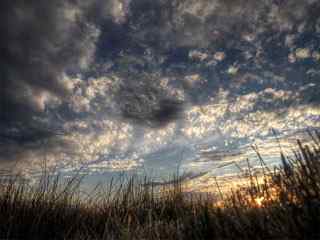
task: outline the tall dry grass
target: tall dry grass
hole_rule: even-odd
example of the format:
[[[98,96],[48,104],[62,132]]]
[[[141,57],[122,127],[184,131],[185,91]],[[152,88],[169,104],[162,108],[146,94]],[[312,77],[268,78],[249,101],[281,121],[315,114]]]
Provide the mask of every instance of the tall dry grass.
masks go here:
[[[249,187],[233,190],[231,194],[223,196],[224,203],[215,202],[210,198],[202,198],[185,194],[183,190],[183,183],[176,179],[171,186],[162,187],[161,191],[149,182],[147,178],[134,177],[123,180],[120,184],[116,184],[112,181],[101,190],[84,200],[80,192],[81,178],[76,176],[69,181],[63,181],[58,177],[43,177],[37,186],[32,186],[15,178],[8,182],[1,184],[0,191],[0,239],[189,239],[320,239],[320,133],[311,134],[313,138],[313,144],[307,146],[298,141],[293,157],[287,157],[280,151],[282,166],[274,169],[269,169],[259,155],[263,171],[262,182],[257,180],[259,176],[253,174],[248,168]]]

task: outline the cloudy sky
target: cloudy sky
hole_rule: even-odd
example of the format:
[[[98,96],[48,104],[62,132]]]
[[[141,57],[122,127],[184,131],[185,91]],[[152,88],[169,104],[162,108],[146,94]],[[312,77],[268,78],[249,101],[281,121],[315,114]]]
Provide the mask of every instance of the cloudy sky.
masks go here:
[[[320,128],[320,77],[320,2],[316,0],[90,0],[61,0],[43,1],[3,0],[0,4],[0,63],[1,69],[0,92],[0,164],[2,171],[17,171],[31,177],[37,174],[45,162],[47,167],[58,169],[67,175],[80,170],[95,178],[121,171],[143,170],[164,175],[176,170],[178,165],[187,173],[209,172],[213,175],[230,174],[235,170],[225,163],[236,161],[240,164],[243,159],[252,155],[251,144],[260,144],[262,153],[270,157],[266,160],[271,164],[277,161],[272,157],[280,147],[272,140],[276,134],[281,139],[283,147],[288,149],[304,129]]]

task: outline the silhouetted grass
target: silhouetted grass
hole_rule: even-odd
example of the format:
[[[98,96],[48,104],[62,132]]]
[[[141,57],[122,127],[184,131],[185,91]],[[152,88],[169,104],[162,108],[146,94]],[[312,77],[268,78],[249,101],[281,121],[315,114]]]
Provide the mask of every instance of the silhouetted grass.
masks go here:
[[[282,167],[270,170],[260,158],[263,169],[263,176],[258,176],[252,173],[249,162],[248,177],[250,185],[246,188],[236,189],[229,195],[223,196],[224,202],[214,201],[209,198],[202,198],[184,194],[183,185],[179,180],[173,181],[173,185],[157,188],[149,184],[147,178],[143,179],[136,177],[125,179],[119,184],[107,183],[103,192],[102,190],[85,200],[80,197],[79,186],[82,178],[75,177],[64,183],[58,176],[53,178],[43,177],[38,186],[30,186],[17,178],[1,185],[0,190],[0,239],[189,239],[320,239],[320,135],[316,132],[313,136],[313,144],[305,147],[299,140],[293,158],[286,157],[281,151]]]

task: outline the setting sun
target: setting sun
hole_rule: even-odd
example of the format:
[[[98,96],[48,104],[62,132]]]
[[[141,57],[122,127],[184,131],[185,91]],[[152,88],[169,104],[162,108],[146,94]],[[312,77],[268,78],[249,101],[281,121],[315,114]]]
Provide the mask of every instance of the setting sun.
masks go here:
[[[254,200],[257,206],[260,207],[262,206],[265,199],[264,197],[256,197]]]

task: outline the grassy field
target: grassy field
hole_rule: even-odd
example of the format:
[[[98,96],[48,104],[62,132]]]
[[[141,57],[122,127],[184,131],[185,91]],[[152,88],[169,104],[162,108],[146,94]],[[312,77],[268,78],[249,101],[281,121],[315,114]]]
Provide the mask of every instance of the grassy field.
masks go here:
[[[58,177],[50,178],[45,176],[37,186],[30,186],[16,178],[0,185],[0,239],[156,239],[291,239],[320,239],[320,133],[313,133],[313,144],[307,145],[297,142],[297,147],[294,153],[294,157],[288,157],[280,152],[282,167],[271,169],[264,165],[264,160],[260,159],[263,170],[263,176],[257,176],[248,169],[248,180],[249,184],[248,188],[234,189],[230,194],[222,193],[223,201],[215,201],[210,198],[186,196],[183,189],[183,183],[177,180],[170,186],[163,187],[160,192],[158,188],[146,183],[147,179],[132,178],[125,180],[120,184],[107,183],[103,191],[96,192],[86,199],[80,197],[79,188],[82,179],[76,177],[65,182]]]

